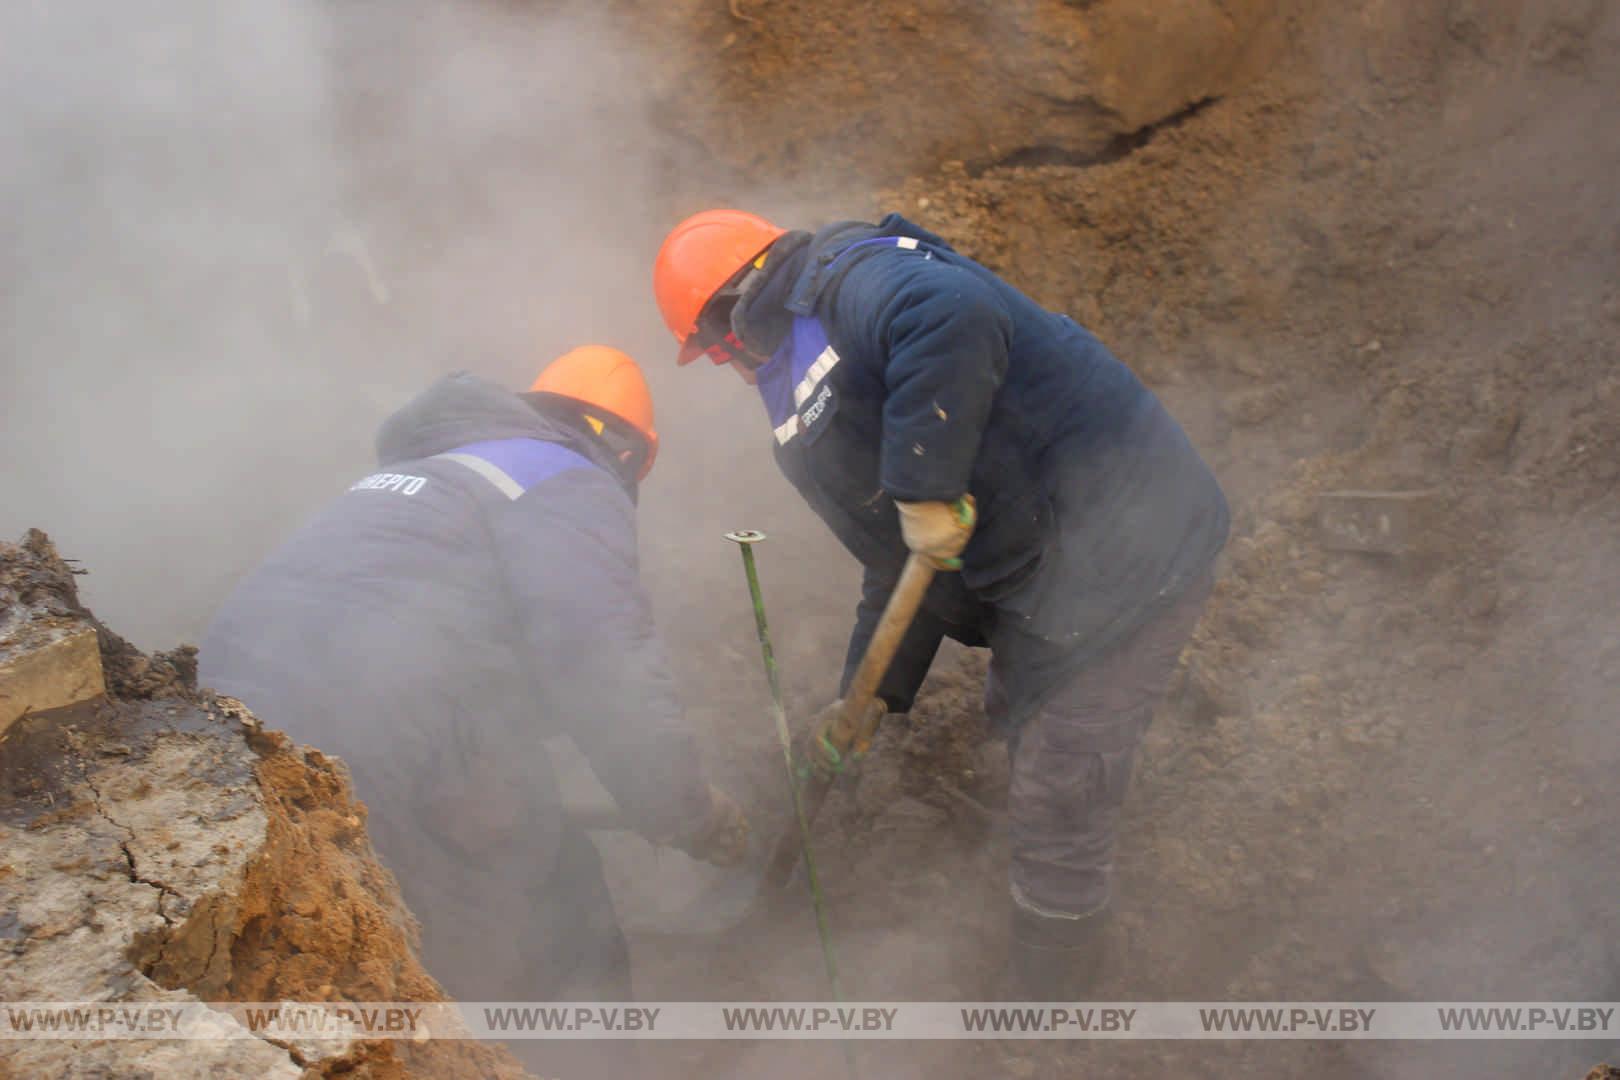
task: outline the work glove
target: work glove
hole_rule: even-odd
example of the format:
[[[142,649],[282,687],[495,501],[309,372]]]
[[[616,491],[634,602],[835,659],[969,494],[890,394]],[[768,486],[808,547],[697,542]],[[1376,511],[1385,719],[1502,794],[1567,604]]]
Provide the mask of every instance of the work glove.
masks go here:
[[[735,801],[720,789],[709,785],[710,805],[706,820],[696,835],[680,848],[693,858],[723,867],[736,865],[744,859],[747,850],[750,825],[745,813]]]
[[[938,570],[954,571],[962,569],[960,554],[967,544],[976,522],[976,507],[972,495],[964,495],[953,501],[897,502],[903,537],[908,549],[926,559]]]
[[[801,780],[814,776],[824,779],[829,779],[838,775],[850,764],[860,758],[865,749],[849,746],[840,751],[827,736],[844,707],[841,698],[824,707],[813,716],[805,732],[794,749],[793,758],[795,769]],[[869,705],[862,720],[875,729],[887,711],[886,702],[875,698]]]

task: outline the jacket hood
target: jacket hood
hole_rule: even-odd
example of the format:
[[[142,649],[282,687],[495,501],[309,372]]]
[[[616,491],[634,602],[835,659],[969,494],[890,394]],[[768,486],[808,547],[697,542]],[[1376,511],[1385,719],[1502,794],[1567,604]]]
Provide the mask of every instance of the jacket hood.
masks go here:
[[[907,220],[897,213],[889,213],[876,224],[854,221],[836,222],[819,230],[810,241],[808,255],[788,295],[785,306],[792,313],[803,316],[811,315],[820,296],[840,278],[859,258],[838,259],[851,245],[870,239],[899,236],[912,237],[931,247],[953,250],[941,237]]]
[[[536,438],[565,445],[612,471],[611,463],[604,461],[604,450],[588,438],[557,421],[542,415],[509,389],[466,372],[457,372],[437,380],[383,423],[375,440],[379,465],[424,458],[476,442],[508,438]]]

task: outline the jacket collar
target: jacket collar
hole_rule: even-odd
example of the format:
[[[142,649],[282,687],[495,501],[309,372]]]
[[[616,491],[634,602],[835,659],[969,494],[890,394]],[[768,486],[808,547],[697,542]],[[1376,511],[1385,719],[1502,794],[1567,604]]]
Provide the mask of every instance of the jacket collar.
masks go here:
[[[769,250],[764,267],[750,274],[743,284],[742,291],[732,315],[732,332],[749,350],[763,356],[771,356],[791,329],[793,317],[786,307],[787,296],[805,264],[811,237],[807,232],[793,231],[778,239]]]
[[[821,297],[853,265],[854,260],[840,262],[838,258],[853,245],[862,241],[884,237],[912,237],[933,248],[953,250],[941,237],[891,212],[876,224],[848,221],[832,224],[817,232],[810,242],[809,255],[787,297],[785,307],[795,315],[810,316]]]
[[[380,466],[424,458],[476,442],[509,438],[533,438],[565,445],[617,477],[611,457],[599,443],[561,421],[541,414],[518,396],[502,386],[464,371],[441,377],[385,421],[377,434],[376,449]]]
[[[811,235],[804,232],[790,232],[776,242],[764,268],[745,286],[732,318],[734,333],[751,351],[763,356],[772,356],[791,329],[793,318],[812,316],[821,297],[858,259],[839,261],[839,257],[860,241],[886,237],[912,237],[933,248],[952,250],[942,238],[892,212],[876,224],[848,220],[832,224]]]

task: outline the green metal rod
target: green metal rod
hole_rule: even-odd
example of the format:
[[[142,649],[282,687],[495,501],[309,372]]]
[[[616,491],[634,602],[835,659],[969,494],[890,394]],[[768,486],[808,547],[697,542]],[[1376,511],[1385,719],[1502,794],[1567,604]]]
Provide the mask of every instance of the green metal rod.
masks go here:
[[[751,545],[765,538],[762,533],[747,531],[726,534],[740,548],[755,616],[757,632],[772,696],[774,720],[783,754],[785,769],[803,845],[808,880],[823,957],[834,1001],[843,1001],[826,914],[824,898],[811,848],[809,824],[802,801],[792,760],[791,735],[787,721],[776,662],[770,639],[761,590]]]

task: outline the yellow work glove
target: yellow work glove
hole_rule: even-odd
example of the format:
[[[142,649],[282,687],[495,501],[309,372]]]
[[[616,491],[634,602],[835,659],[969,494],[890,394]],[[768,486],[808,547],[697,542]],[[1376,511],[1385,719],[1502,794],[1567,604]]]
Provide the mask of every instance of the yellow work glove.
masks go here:
[[[819,710],[812,718],[805,733],[794,748],[793,760],[801,779],[808,779],[811,774],[826,778],[838,775],[850,763],[860,757],[860,751],[852,746],[840,749],[828,738],[828,732],[843,710],[843,700],[837,700]],[[887,711],[885,701],[875,698],[868,706],[864,721],[875,729]]]
[[[736,802],[720,789],[709,785],[710,806],[707,818],[698,834],[681,848],[691,857],[723,867],[735,865],[743,860],[746,854],[750,827],[746,814]]]
[[[917,502],[896,501],[904,540],[909,550],[927,559],[937,570],[961,570],[960,554],[970,540],[976,519],[975,503],[971,495],[965,495],[952,502],[937,501]]]

